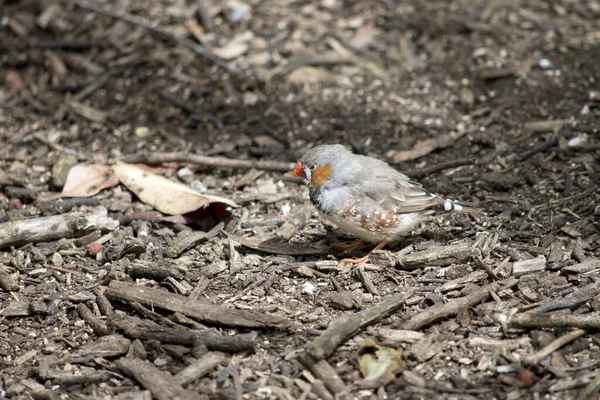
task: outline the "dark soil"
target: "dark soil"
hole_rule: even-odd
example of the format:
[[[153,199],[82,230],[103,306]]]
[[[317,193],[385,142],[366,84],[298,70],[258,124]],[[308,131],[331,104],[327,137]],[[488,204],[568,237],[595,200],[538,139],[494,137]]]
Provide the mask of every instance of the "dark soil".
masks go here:
[[[228,71],[173,40],[117,18],[86,10],[69,1],[4,1],[0,11],[0,222],[102,208],[122,223],[113,233],[95,232],[90,237],[28,243],[0,251],[0,397],[81,399],[136,398],[165,398],[307,399],[333,398],[330,386],[322,392],[309,367],[301,363],[302,349],[342,315],[368,309],[395,294],[403,293],[407,302],[389,317],[355,335],[326,359],[341,379],[350,398],[455,399],[571,399],[597,396],[600,335],[591,328],[531,364],[526,359],[560,336],[572,334],[577,326],[566,324],[554,328],[507,326],[507,319],[582,290],[592,291],[582,300],[546,310],[553,314],[586,315],[599,321],[600,297],[600,84],[600,5],[595,1],[318,1],[203,1],[212,26],[202,28],[195,1],[104,2],[112,10],[137,15],[226,57]],[[320,143],[341,143],[354,151],[386,160],[439,195],[474,204],[485,211],[481,218],[450,214],[425,224],[395,247],[380,252],[366,267],[351,270],[338,262],[344,254],[290,256],[257,251],[219,233],[170,260],[163,253],[181,234],[200,226],[143,220],[141,213],[153,210],[120,185],[64,209],[53,206],[43,197],[62,188],[65,172],[56,166],[66,153],[76,155],[72,162],[112,165],[128,154],[179,151],[225,157],[293,162],[310,148]],[[289,242],[300,246],[325,246],[352,238],[321,222],[308,200],[307,189],[280,172],[219,168],[168,162],[157,172],[239,203],[225,229],[238,236],[259,241],[273,238],[282,224],[301,210],[310,211]],[[162,394],[127,369],[126,360],[147,360],[168,379],[208,353],[226,349],[134,336],[113,321],[128,315],[181,331],[211,329],[222,337],[248,338],[255,351],[229,349],[201,376]],[[137,303],[110,299],[115,312],[105,312],[96,299],[113,279],[198,299],[205,304],[255,311],[286,320],[295,327],[254,329],[226,326]],[[472,257],[408,268],[399,265],[404,253],[474,242],[482,233],[495,241],[480,254],[501,284],[481,301],[418,329],[419,337],[391,340],[390,329],[399,329],[412,316],[464,296],[494,281]],[[390,380],[369,385],[361,380],[359,343],[367,338],[404,352]],[[131,272],[139,265],[166,268],[166,276]],[[103,236],[100,256],[87,255],[86,244]],[[94,328],[84,316],[86,307],[107,329]],[[519,268],[538,257],[541,267],[521,274]],[[417,155],[427,139],[438,142]],[[105,339],[112,350],[101,350]]]

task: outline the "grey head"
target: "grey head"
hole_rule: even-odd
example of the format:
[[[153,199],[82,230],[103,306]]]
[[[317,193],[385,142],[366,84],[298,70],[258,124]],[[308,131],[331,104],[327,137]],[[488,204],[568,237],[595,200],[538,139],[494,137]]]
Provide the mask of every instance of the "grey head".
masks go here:
[[[351,194],[347,184],[355,180],[356,170],[353,166],[356,161],[355,158],[360,156],[354,155],[343,146],[338,144],[332,145],[320,145],[307,152],[300,160],[295,175],[304,178],[304,183],[308,186],[310,198],[315,206],[321,211],[328,213],[340,207],[343,203],[347,201]]]

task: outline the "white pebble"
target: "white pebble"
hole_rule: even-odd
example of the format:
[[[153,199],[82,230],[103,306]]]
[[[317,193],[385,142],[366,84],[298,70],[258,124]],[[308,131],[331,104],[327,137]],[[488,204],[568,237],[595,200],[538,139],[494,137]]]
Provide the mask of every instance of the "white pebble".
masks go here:
[[[551,61],[545,58],[544,58],[540,60],[538,64],[541,69],[549,69],[552,65]]]

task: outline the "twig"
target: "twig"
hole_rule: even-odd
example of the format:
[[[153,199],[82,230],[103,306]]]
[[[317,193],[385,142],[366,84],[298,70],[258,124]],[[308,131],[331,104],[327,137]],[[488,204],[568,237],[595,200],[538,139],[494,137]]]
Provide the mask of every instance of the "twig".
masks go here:
[[[417,170],[411,170],[406,172],[406,175],[412,178],[416,179],[420,179],[429,175],[432,174],[449,169],[456,168],[461,166],[472,165],[477,164],[477,160],[472,158],[462,158],[434,165],[423,169]]]
[[[39,49],[51,49],[74,50],[86,50],[92,48],[101,48],[107,46],[108,42],[101,41],[79,40],[59,40],[55,41],[49,40],[42,40],[44,41],[28,42],[4,43],[0,44],[0,51]]]
[[[224,157],[216,157],[180,152],[175,152],[171,153],[134,154],[126,155],[122,158],[122,162],[133,163],[158,164],[172,162],[190,163],[218,168],[241,168],[248,169],[252,168],[288,172],[293,170],[295,163],[273,161],[229,159]]]
[[[118,329],[123,330],[125,334],[133,338],[144,340],[154,340],[163,343],[177,344],[191,346],[203,345],[212,351],[220,351],[232,353],[243,352],[254,352],[257,344],[256,333],[244,334],[232,336],[220,334],[216,329],[194,330],[166,327],[146,319],[124,315],[115,317],[110,320],[112,326]]]
[[[417,330],[437,320],[455,315],[460,311],[486,300],[492,291],[494,292],[498,290],[500,286],[500,282],[495,282],[480,288],[479,288],[468,295],[464,297],[452,300],[444,304],[434,306],[420,313],[415,315],[403,323],[400,327],[400,329],[409,330]]]
[[[117,71],[112,70],[105,73],[96,79],[95,79],[88,85],[72,96],[71,100],[77,102],[81,102],[88,97],[98,89],[106,84],[110,79]],[[54,115],[54,121],[62,121],[68,109],[67,103],[62,103]]]
[[[335,399],[340,399],[349,398],[349,393],[347,388],[342,380],[337,373],[326,360],[321,360],[317,362],[314,362],[308,358],[301,358],[300,360],[304,366],[310,370],[315,377],[323,382],[328,390],[335,395]]]
[[[509,320],[509,325],[521,327],[540,328],[548,328],[569,327],[594,330],[595,329],[600,329],[600,316],[597,314],[541,314],[529,312],[513,315]]]
[[[198,55],[212,62],[219,67],[230,74],[236,76],[240,76],[241,72],[233,68],[223,60],[199,44],[183,36],[175,34],[166,28],[157,25],[147,19],[118,10],[112,10],[98,5],[92,2],[85,0],[62,0],[76,5],[80,8],[122,20],[131,24],[139,26],[152,32],[160,36],[176,42],[188,48]]]
[[[107,210],[95,210],[94,212],[85,214],[80,212],[76,212],[48,217],[43,217],[20,220],[14,220],[6,222],[0,224],[0,248],[4,248],[12,246],[16,246],[28,243],[33,243],[84,236],[94,230],[114,230],[119,226],[119,222],[103,215]]]
[[[120,369],[127,375],[133,378],[143,387],[149,390],[154,398],[158,400],[184,399],[188,399],[192,400],[201,399],[201,395],[193,391],[184,389],[169,372],[160,370],[150,362],[137,359],[131,359],[121,358],[115,362],[116,366]]]
[[[344,315],[332,323],[329,328],[316,339],[305,347],[306,355],[315,362],[326,358],[333,354],[339,345],[351,338],[361,330],[391,315],[404,305],[405,299],[404,295],[395,295],[387,299],[373,307],[357,313],[349,313]]]
[[[84,154],[72,149],[63,146],[57,143],[52,142],[41,132],[34,132],[33,137],[54,150],[68,154],[73,156],[80,160],[89,158]]]
[[[582,288],[564,297],[565,298],[554,299],[530,311],[533,313],[543,313],[562,309],[571,308],[591,300],[600,292],[600,282],[596,282],[585,286]]]
[[[84,303],[79,303],[76,308],[81,318],[99,335],[107,335],[109,332],[107,325],[102,321],[96,317]]]
[[[189,365],[174,376],[176,381],[181,385],[186,385],[205,375],[223,362],[227,358],[224,354],[216,352],[210,352],[205,354],[199,359],[194,361]]]
[[[177,312],[204,322],[220,325],[250,328],[288,328],[294,325],[291,321],[277,316],[265,314],[249,310],[239,310],[217,305],[192,300],[187,297],[167,292],[163,290],[146,287],[130,283],[113,280],[106,289],[104,295],[110,300],[117,300],[125,302],[138,302],[143,305],[164,309],[173,312]]]
[[[207,119],[218,129],[222,130],[224,126],[221,120],[220,120],[215,116],[198,108],[198,106],[192,106],[187,104],[179,99],[172,96],[165,92],[159,93],[159,97],[166,102],[185,111],[193,118],[199,120],[203,120]]]
[[[488,275],[488,276],[494,280],[499,280],[499,278],[494,272],[491,268],[490,266],[485,263],[484,262],[479,255],[475,255],[474,254],[473,259],[479,268],[485,271]]]
[[[199,19],[201,23],[207,31],[211,30],[213,27],[213,21],[211,16],[204,4],[206,0],[198,0],[196,1],[197,7],[197,12]]]
[[[302,246],[297,244],[287,243],[282,243],[260,242],[252,239],[248,239],[223,231],[230,238],[246,247],[268,253],[273,254],[297,256],[302,255],[308,255],[331,254],[331,248],[323,246],[318,247],[310,246]]]
[[[522,357],[522,362],[527,364],[534,365],[542,360],[560,348],[573,341],[585,335],[586,331],[581,329],[576,329],[556,339],[541,349],[537,352],[531,355],[527,355]]]

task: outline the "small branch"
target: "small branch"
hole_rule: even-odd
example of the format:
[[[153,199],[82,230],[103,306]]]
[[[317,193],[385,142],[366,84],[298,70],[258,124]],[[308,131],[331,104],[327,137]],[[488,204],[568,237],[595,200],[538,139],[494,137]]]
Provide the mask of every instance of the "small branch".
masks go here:
[[[336,372],[326,360],[322,360],[315,362],[306,357],[301,357],[300,360],[305,367],[310,370],[315,377],[324,383],[325,387],[332,393],[334,394],[336,399],[345,399],[349,398],[349,392],[343,381]]]
[[[550,300],[530,311],[533,313],[542,313],[574,307],[592,300],[600,291],[600,282],[596,282],[585,286],[582,288],[562,298]]]
[[[100,336],[109,334],[109,330],[106,324],[95,316],[85,304],[79,303],[76,308],[81,318]]]
[[[179,384],[183,386],[188,384],[209,373],[216,367],[226,360],[226,356],[224,354],[215,352],[209,352],[193,362],[175,375],[175,379]]]
[[[150,20],[118,10],[113,10],[101,6],[90,1],[82,0],[68,0],[67,2],[77,5],[79,8],[97,13],[103,15],[122,20],[128,23],[141,27],[162,37],[173,41],[189,49],[199,56],[204,58],[210,61],[228,73],[235,76],[240,76],[241,72],[232,68],[231,66],[201,45],[183,36],[178,35],[161,26],[156,25]]]
[[[434,306],[420,313],[415,315],[403,323],[400,327],[400,329],[409,330],[417,330],[440,319],[456,315],[460,311],[468,308],[486,300],[492,291],[497,291],[500,286],[499,282],[494,282],[494,283],[487,285],[476,290],[464,297],[448,301],[447,303]]]
[[[109,42],[84,40],[43,40],[45,41],[28,42],[4,43],[0,44],[0,51],[5,51],[18,50],[20,51],[32,49],[50,49],[73,50],[87,50],[91,48],[101,48],[107,46]]]
[[[331,254],[331,248],[324,246],[317,247],[313,246],[303,246],[292,243],[274,243],[266,241],[261,242],[251,239],[244,238],[225,231],[222,231],[230,238],[246,247],[268,253],[273,254],[297,256],[304,255],[308,255]]]
[[[130,283],[113,280],[106,289],[104,295],[110,300],[116,300],[129,303],[137,302],[145,306],[165,309],[172,312],[178,312],[203,322],[227,326],[251,328],[288,328],[294,326],[292,322],[280,317],[247,310],[239,310],[217,305],[192,300],[185,296],[170,293],[164,290],[156,289]]]
[[[128,163],[159,164],[173,162],[188,163],[202,165],[217,168],[235,168],[252,169],[250,168],[278,171],[289,172],[295,167],[295,163],[291,163],[274,161],[250,160],[244,160],[230,159],[223,157],[216,157],[180,152],[174,152],[172,153],[129,154],[122,157],[122,161]]]
[[[218,351],[231,353],[248,352],[254,352],[256,347],[256,333],[244,334],[233,336],[220,334],[216,329],[192,330],[166,327],[152,321],[131,316],[123,316],[110,319],[111,326],[121,330],[128,336],[136,339],[147,340],[154,340],[162,343],[175,344],[190,346],[202,345],[212,351]]]
[[[305,347],[306,355],[315,362],[326,358],[333,354],[339,345],[350,339],[360,331],[366,327],[374,324],[383,319],[388,317],[402,307],[406,298],[402,295],[395,295],[387,299],[373,307],[357,313],[349,313],[344,315],[332,323],[329,328],[316,339]]]
[[[538,363],[545,358],[550,355],[557,350],[571,342],[585,335],[586,331],[581,329],[576,329],[556,339],[541,349],[537,352],[531,355],[527,355],[522,357],[522,362],[527,364],[534,365]]]
[[[594,330],[596,329],[600,329],[600,316],[597,314],[542,314],[527,312],[528,313],[516,314],[509,319],[509,325],[521,327],[538,328],[548,328],[569,327]]]
[[[137,359],[131,359],[121,358],[115,362],[116,366],[120,369],[127,375],[133,378],[143,387],[149,390],[154,398],[158,400],[187,399],[194,400],[203,398],[200,394],[184,389],[169,372],[160,370],[150,362]]]
[[[449,169],[456,168],[461,166],[472,165],[477,164],[477,160],[472,158],[462,158],[438,164],[425,168],[418,170],[411,170],[406,172],[406,175],[414,179],[420,179],[429,175],[442,171]]]
[[[20,220],[14,220],[6,222],[0,224],[0,248],[22,245],[28,243],[32,243],[56,240],[64,238],[71,238],[84,236],[94,230],[114,230],[119,226],[118,221],[112,219],[104,215],[105,211],[98,210],[95,214],[85,214],[78,212],[48,217],[43,217]]]

